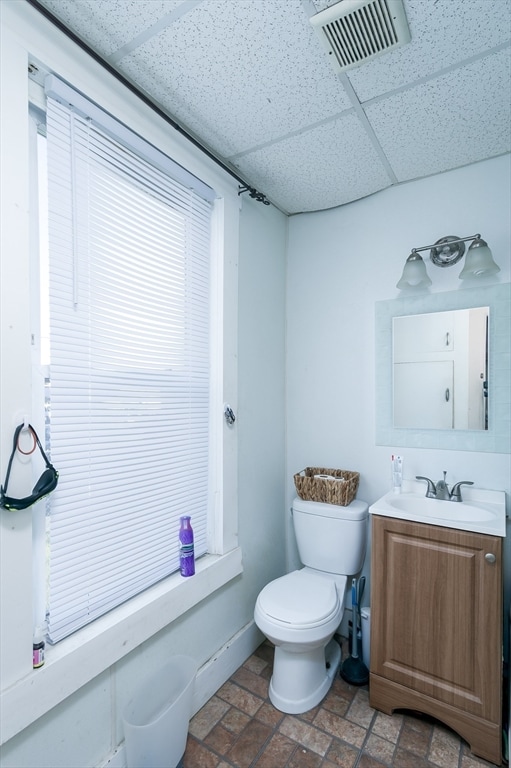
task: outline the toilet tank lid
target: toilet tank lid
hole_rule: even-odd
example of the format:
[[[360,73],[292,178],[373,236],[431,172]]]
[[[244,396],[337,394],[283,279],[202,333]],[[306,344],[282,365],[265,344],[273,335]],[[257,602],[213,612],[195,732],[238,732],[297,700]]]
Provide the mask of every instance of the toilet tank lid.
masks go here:
[[[337,505],[321,502],[310,501],[295,497],[293,504],[293,510],[313,515],[356,521],[365,520],[368,516],[368,504],[361,500],[356,499],[346,506]]]

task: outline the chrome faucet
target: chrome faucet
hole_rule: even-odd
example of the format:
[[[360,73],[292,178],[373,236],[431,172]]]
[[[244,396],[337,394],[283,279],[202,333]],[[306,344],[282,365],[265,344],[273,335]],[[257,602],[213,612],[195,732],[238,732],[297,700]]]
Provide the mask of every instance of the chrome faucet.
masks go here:
[[[450,492],[446,480],[446,471],[443,472],[444,477],[435,484],[429,478],[422,476],[416,476],[416,480],[425,480],[427,483],[426,497],[441,500],[445,500],[457,502],[462,502],[461,489],[461,485],[473,485],[473,482],[469,481],[460,481],[454,485]]]

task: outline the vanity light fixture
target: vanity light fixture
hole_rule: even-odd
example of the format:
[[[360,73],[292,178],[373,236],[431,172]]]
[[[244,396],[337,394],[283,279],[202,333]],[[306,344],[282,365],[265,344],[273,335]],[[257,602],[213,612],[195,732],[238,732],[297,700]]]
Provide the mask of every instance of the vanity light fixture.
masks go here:
[[[479,233],[475,235],[463,238],[448,236],[439,239],[435,244],[413,249],[405,264],[402,275],[396,287],[400,289],[411,288],[426,288],[432,282],[427,273],[425,264],[418,252],[430,249],[430,260],[438,267],[448,267],[453,265],[461,259],[465,252],[465,242],[472,241],[468,249],[464,266],[459,276],[461,279],[494,274],[500,271],[500,267],[495,263],[490,249]]]

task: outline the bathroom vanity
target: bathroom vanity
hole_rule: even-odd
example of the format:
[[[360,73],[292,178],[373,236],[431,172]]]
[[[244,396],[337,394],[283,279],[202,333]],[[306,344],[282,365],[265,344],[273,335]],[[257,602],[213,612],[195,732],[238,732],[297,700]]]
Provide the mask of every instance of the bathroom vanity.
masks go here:
[[[489,491],[478,494],[499,494],[501,503],[467,502],[464,513],[463,503],[430,500],[413,493],[400,495],[397,507],[389,494],[371,507],[372,519],[370,705],[388,714],[397,709],[409,709],[429,714],[448,725],[467,741],[474,754],[500,765],[502,756],[502,537],[505,532],[504,493]],[[477,508],[483,520],[466,522],[461,516],[477,517]],[[413,511],[407,513],[408,503],[421,511],[415,520]],[[457,523],[439,516],[459,516]],[[421,521],[429,511],[427,522]],[[485,528],[482,532],[470,528]]]

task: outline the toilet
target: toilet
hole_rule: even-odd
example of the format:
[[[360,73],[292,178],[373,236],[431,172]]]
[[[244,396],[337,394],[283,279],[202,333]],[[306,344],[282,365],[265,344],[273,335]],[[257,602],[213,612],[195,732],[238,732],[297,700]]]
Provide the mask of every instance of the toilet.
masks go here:
[[[254,615],[255,624],[275,646],[273,673],[269,688],[269,697],[274,706],[285,713],[298,714],[310,710],[322,700],[330,688],[341,661],[340,645],[333,639],[343,616],[345,595],[349,578],[361,570],[364,560],[367,537],[368,505],[356,499],[347,507],[295,498],[292,507],[292,518],[299,554],[303,567],[273,581],[264,587],[257,598]]]

